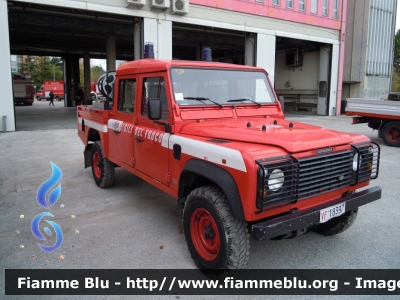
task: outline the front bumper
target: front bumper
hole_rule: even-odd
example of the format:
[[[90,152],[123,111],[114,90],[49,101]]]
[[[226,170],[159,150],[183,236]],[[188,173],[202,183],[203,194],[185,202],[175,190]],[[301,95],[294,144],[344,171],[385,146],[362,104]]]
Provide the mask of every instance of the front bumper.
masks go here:
[[[296,212],[286,215],[251,225],[251,237],[257,240],[263,240],[273,238],[279,236],[284,235],[310,227],[310,226],[319,224],[320,216],[320,210],[344,202],[346,202],[345,208],[346,212],[379,199],[381,198],[381,187],[374,187],[343,197],[331,202],[327,203],[305,210]]]

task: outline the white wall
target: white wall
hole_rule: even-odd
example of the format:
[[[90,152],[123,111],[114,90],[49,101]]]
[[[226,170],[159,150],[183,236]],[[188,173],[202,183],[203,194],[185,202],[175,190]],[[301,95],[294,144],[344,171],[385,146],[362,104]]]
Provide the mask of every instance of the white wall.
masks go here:
[[[162,19],[156,19],[144,18],[144,43],[153,43],[154,47],[154,59],[172,59],[172,22]]]
[[[256,66],[264,68],[268,73],[270,77],[272,84],[275,79],[275,56],[276,38],[274,35],[270,35],[261,33],[258,33],[257,38],[256,61]]]
[[[318,51],[303,53],[303,66],[300,68],[289,68],[285,66],[285,51],[277,52],[276,58],[275,75],[275,90],[293,91],[297,91],[305,93],[313,93],[317,94],[318,85],[319,65],[319,59],[320,53]],[[291,84],[288,88],[286,84],[289,80]],[[310,103],[317,103],[315,97],[315,102]]]
[[[337,94],[338,79],[339,71],[339,45],[335,44],[336,45],[332,45],[332,56],[331,73],[330,94],[330,100],[329,104],[328,115],[331,116],[336,115],[337,108],[339,104],[338,105],[338,101],[341,101],[341,99]]]
[[[7,117],[6,128],[7,126],[7,131],[15,131],[14,104],[13,100],[12,81],[11,72],[10,53],[9,34],[8,21],[8,17],[7,0],[0,0],[0,55],[0,90],[2,91],[0,99],[0,131],[4,131],[2,118],[5,116]]]

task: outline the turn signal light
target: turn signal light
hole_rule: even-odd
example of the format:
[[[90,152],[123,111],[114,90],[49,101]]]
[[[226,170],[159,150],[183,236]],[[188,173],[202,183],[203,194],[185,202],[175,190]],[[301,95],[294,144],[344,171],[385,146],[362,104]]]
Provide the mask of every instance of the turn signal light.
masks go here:
[[[260,197],[267,197],[268,193],[267,194],[267,189],[260,189],[259,192]]]

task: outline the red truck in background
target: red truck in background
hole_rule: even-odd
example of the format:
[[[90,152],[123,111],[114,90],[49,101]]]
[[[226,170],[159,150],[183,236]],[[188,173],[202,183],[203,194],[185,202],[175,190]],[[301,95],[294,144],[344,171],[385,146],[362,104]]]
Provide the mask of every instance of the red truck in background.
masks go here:
[[[34,101],[34,91],[33,80],[30,76],[13,74],[12,78],[13,86],[13,94],[14,104],[17,104],[22,103],[25,105],[32,105]]]
[[[336,235],[348,229],[354,222],[360,206],[381,198],[381,187],[372,187],[357,191],[368,186],[371,179],[378,178],[380,147],[366,136],[336,131],[286,120],[266,71],[261,68],[211,62],[205,62],[144,59],[121,64],[116,72],[108,72],[100,88],[107,101],[77,107],[78,134],[85,146],[84,155],[85,168],[91,167],[95,183],[102,188],[110,187],[114,181],[115,169],[120,166],[177,199],[187,245],[193,259],[200,269],[239,269],[245,267],[250,253],[250,237],[258,240],[291,238],[312,230],[324,235]]]
[[[49,94],[51,90],[52,90],[55,97],[55,100],[61,101],[65,97],[64,92],[64,81],[62,80],[47,80],[49,81],[44,81],[43,84],[36,93],[36,98],[39,102],[40,101],[45,98],[48,102],[49,100]],[[92,82],[90,83],[91,89],[91,94],[90,96],[91,100],[95,100],[97,97],[101,95],[97,86],[97,82]]]
[[[61,101],[62,98],[63,100],[65,96],[64,91],[64,81],[62,80],[48,80],[43,82],[43,84],[36,93],[36,98],[39,102],[43,99],[47,99],[45,100],[49,101],[49,95],[50,91],[53,91],[54,96],[56,100]]]

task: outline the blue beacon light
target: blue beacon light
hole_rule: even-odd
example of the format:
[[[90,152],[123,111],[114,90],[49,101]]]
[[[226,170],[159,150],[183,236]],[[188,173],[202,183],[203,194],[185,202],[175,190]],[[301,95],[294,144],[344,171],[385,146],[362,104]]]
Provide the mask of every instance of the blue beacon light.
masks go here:
[[[202,61],[207,61],[211,62],[212,60],[212,53],[211,48],[207,47],[203,47],[202,52]]]
[[[144,49],[144,58],[153,58],[154,60],[154,47],[153,43],[146,43]]]

